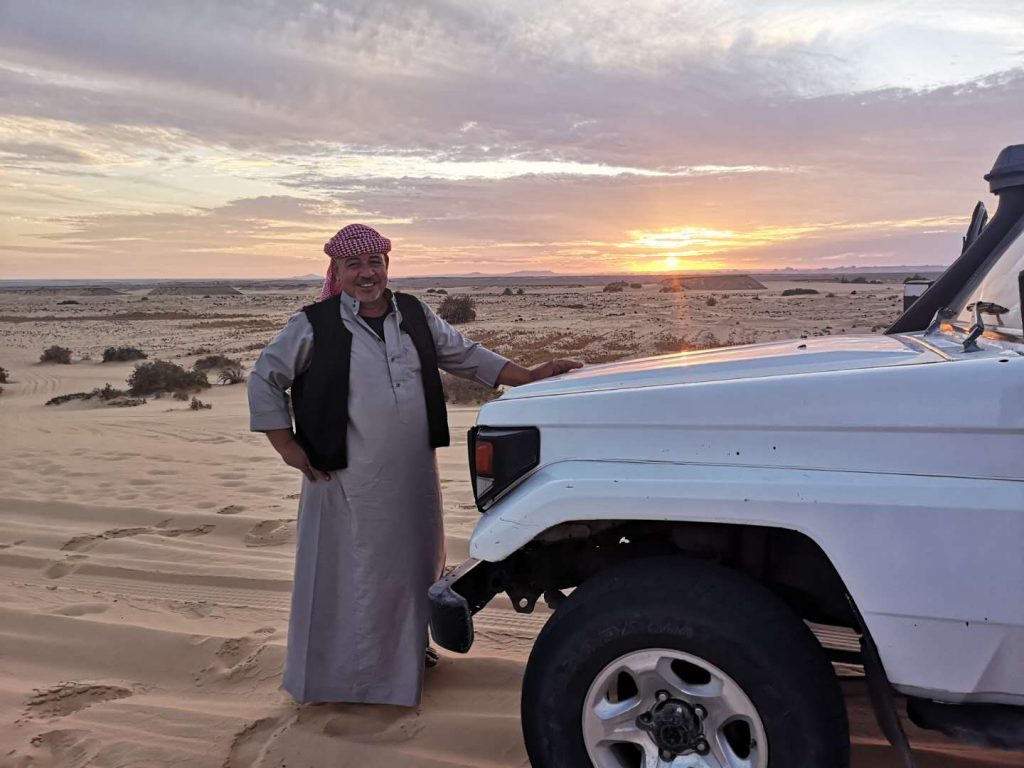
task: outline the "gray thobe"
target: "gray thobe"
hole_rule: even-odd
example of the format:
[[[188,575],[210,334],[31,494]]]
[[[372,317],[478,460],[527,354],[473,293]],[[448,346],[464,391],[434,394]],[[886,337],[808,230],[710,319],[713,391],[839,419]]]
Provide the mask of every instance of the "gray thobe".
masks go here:
[[[329,481],[303,481],[299,507],[296,561],[283,687],[298,701],[382,703],[415,706],[420,701],[429,608],[427,590],[444,568],[444,544],[440,487],[434,451],[430,446],[419,358],[411,338],[400,329],[401,316],[393,300],[382,341],[358,315],[359,301],[342,293],[341,320],[353,335],[348,399],[347,468],[332,472]],[[299,312],[264,350],[247,380],[252,431],[293,428],[288,391],[295,377],[309,367],[313,351],[313,330],[304,313]],[[507,359],[466,339],[424,305],[440,369],[493,386]]]

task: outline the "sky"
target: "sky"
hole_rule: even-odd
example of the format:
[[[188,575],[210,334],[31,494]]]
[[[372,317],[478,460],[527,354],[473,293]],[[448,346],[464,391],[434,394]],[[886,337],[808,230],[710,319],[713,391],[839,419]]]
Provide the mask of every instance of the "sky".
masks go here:
[[[974,202],[996,206],[982,178],[1003,146],[1024,141],[1024,0],[979,1],[659,0],[447,0],[405,3],[398,0],[177,0],[165,3],[109,0],[0,0],[0,278],[256,278],[319,274],[327,266],[322,244],[346,223],[366,223],[392,239],[391,274],[411,276],[544,270],[590,274],[934,264],[955,259]]]

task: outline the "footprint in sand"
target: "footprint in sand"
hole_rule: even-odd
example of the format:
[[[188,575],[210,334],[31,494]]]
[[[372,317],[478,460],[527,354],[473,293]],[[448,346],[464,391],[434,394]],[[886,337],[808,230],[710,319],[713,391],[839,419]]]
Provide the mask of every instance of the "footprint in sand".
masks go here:
[[[208,681],[219,680],[230,680],[251,678],[261,670],[259,658],[265,649],[269,638],[276,630],[271,627],[263,627],[243,637],[225,639],[216,652],[214,661],[194,676],[197,685],[201,686]]]
[[[82,730],[54,730],[41,733],[31,738],[30,743],[33,748],[48,750],[53,765],[58,765],[67,768],[85,768],[93,763],[102,746],[101,741],[93,736],[90,732]],[[34,762],[23,763],[27,765],[36,764]]]
[[[46,689],[37,689],[29,699],[26,706],[26,715],[32,718],[64,717],[96,704],[129,697],[133,694],[132,690],[118,686],[72,682],[63,682]]]
[[[64,616],[75,617],[97,614],[105,612],[110,609],[110,605],[103,603],[80,603],[61,607],[50,612],[51,614]]]
[[[177,529],[155,530],[153,532],[161,536],[168,537],[174,537],[187,536],[194,537],[208,534],[217,527],[212,524],[205,524],[196,527],[184,529]]]
[[[168,519],[152,527],[143,527],[114,529],[95,534],[85,534],[74,537],[66,542],[61,547],[61,551],[88,551],[104,541],[147,534],[155,534],[168,537],[208,535],[215,527],[212,523],[186,529],[167,529],[162,527],[171,523],[172,519]]]
[[[277,717],[267,717],[247,724],[235,735],[227,757],[223,764],[223,768],[251,768],[260,764],[275,741],[295,723],[298,718],[297,712],[293,709]]]
[[[85,555],[77,555],[73,554],[65,557],[62,561],[51,563],[44,571],[44,575],[48,578],[52,579],[63,578],[76,570],[81,563],[89,558]]]
[[[205,601],[199,600],[172,600],[168,606],[171,611],[177,614],[191,618],[205,618],[209,616],[213,613],[213,607]]]
[[[245,535],[245,546],[250,547],[277,546],[294,541],[296,530],[296,520],[291,518],[264,520],[252,527]]]
[[[424,727],[417,711],[406,708],[383,705],[369,710],[358,705],[333,705],[323,714],[327,715],[321,730],[327,735],[363,744],[374,744],[381,743],[394,744],[413,739]]]
[[[245,506],[232,504],[224,507],[218,510],[216,514],[227,515],[232,515],[237,514],[245,510]]]
[[[0,550],[18,546],[25,543],[25,539],[20,539],[9,543],[4,543],[0,544]]]
[[[140,535],[152,531],[147,527],[135,527],[109,530],[98,534],[85,534],[76,536],[64,543],[61,548],[62,551],[82,551],[91,549],[99,543],[106,540]]]

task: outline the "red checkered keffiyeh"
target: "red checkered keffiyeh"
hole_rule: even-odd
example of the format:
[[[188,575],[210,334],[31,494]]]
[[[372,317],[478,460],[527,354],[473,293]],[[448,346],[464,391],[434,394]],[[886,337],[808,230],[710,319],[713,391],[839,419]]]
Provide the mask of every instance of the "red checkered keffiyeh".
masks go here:
[[[325,279],[320,296],[321,301],[341,293],[341,287],[334,275],[334,260],[354,255],[372,254],[376,253],[387,254],[391,249],[391,241],[370,227],[360,224],[352,224],[343,228],[324,245],[324,251],[332,260],[328,267]]]

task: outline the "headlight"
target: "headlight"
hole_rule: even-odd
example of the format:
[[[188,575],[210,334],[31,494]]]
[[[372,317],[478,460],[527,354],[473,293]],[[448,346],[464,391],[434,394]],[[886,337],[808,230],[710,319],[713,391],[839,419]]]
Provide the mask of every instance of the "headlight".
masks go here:
[[[482,512],[500,494],[514,484],[539,464],[540,438],[539,430],[534,427],[472,427],[468,434],[469,465],[477,506]]]

